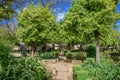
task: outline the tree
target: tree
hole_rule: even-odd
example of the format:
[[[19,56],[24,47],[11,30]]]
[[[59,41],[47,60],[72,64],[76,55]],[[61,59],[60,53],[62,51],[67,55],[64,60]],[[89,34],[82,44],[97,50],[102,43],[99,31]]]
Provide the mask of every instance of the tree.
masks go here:
[[[77,23],[76,27],[77,25],[77,30],[79,30],[79,34],[81,34],[81,32],[86,34],[92,34],[94,36],[96,47],[96,60],[99,64],[100,62],[100,57],[99,42],[100,37],[99,39],[99,37],[103,35],[106,36],[108,36],[105,34],[109,34],[108,30],[109,29],[111,29],[114,25],[115,21],[119,19],[118,13],[117,15],[115,12],[115,7],[116,9],[115,1],[113,0],[88,0],[90,1],[86,0],[73,0],[72,5],[72,6],[69,11],[67,16],[72,15],[72,18],[69,20],[68,20],[71,25],[73,24],[71,20],[74,16],[77,16],[76,19],[74,18],[77,22],[76,25]],[[84,34],[82,35],[85,36]],[[107,31],[108,33],[106,33]]]
[[[18,25],[17,34],[19,41],[26,42],[24,43],[32,45],[32,54],[36,53],[35,52],[36,46],[38,44],[43,44],[50,41],[52,36],[51,30],[53,30],[55,26],[55,18],[52,13],[46,5],[46,7],[39,5],[33,6],[35,5],[29,5],[21,12],[19,12],[18,16],[17,20],[18,18]]]
[[[12,2],[14,2],[14,0],[0,0],[0,20],[3,19],[8,19],[12,16],[10,15],[14,13],[14,11],[12,7]]]
[[[10,51],[11,53],[11,50],[13,46],[16,42],[16,37],[14,33],[12,32],[7,28],[0,26],[0,64],[5,65],[7,65],[9,60],[9,56],[8,58]]]

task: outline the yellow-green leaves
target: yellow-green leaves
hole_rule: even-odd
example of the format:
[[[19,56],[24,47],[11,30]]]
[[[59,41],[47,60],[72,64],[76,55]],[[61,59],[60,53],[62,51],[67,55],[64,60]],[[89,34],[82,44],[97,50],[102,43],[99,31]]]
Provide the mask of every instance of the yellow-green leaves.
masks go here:
[[[45,7],[37,5],[36,6],[32,5],[28,5],[22,12],[19,12],[18,17],[18,26],[19,26],[17,31],[17,35],[19,35],[19,38],[23,40],[21,41],[23,41],[30,44],[31,43],[36,42],[34,43],[39,43],[46,42],[50,40],[51,40],[52,34],[50,37],[49,33],[50,35],[50,29],[55,26],[52,25],[55,24],[55,18],[52,13],[49,9],[48,7]],[[19,30],[20,29],[22,30]]]

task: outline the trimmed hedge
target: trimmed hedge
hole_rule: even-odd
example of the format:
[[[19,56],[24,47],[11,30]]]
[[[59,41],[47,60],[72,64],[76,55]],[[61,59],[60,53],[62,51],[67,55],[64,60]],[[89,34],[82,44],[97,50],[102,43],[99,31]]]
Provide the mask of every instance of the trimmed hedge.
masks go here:
[[[83,52],[69,52],[65,53],[66,58],[70,59],[81,60],[82,60],[82,61],[86,59],[85,53]]]
[[[50,51],[52,52],[47,52],[39,53],[41,58],[44,59],[54,59],[58,57],[59,53],[58,51]]]

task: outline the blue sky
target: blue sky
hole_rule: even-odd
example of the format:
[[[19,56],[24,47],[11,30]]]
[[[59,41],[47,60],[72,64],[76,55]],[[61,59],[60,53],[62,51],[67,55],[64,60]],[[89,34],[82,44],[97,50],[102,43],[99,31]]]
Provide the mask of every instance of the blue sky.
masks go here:
[[[63,20],[65,13],[67,13],[69,9],[70,5],[70,3],[64,4],[58,3],[60,4],[56,4],[55,7],[54,5],[52,10],[53,12],[56,17],[56,21],[59,22],[61,20]]]
[[[67,12],[68,11],[71,4],[71,1],[70,3],[71,0],[63,0],[67,2],[65,3],[58,3],[51,7],[51,9],[56,17],[56,21],[58,22],[64,19],[64,16]],[[14,18],[11,19],[6,21],[7,20],[3,20],[2,23],[2,24],[6,24],[6,22],[10,22],[14,23],[15,26],[16,24],[16,19]],[[120,13],[120,4],[119,2],[116,8],[116,12],[119,13]],[[18,9],[16,5],[13,6],[13,7],[16,12],[18,12]],[[119,19],[116,23],[117,26],[120,26],[120,21]],[[23,4],[23,7],[27,6],[25,5],[27,4]],[[47,0],[43,0],[44,2]],[[120,32],[120,27],[119,30]],[[51,0],[51,1],[52,1],[53,0]]]
[[[65,13],[67,12],[70,6],[70,2],[71,0],[64,0],[65,1],[65,3],[58,3],[51,7],[51,9],[56,17],[56,21],[59,22],[60,20],[63,20]],[[9,20],[2,20],[2,22],[1,22],[2,24],[6,24],[8,22],[14,23],[14,25],[16,25],[16,19],[15,18],[13,18]],[[15,4],[13,4],[13,8],[14,8],[15,12],[18,12],[18,9],[17,6]],[[26,5],[24,2],[23,7],[25,7]],[[43,0],[43,1],[45,3],[46,0]],[[52,0],[49,0],[52,1]],[[60,1],[60,0],[59,1]],[[62,1],[62,0],[61,0]]]

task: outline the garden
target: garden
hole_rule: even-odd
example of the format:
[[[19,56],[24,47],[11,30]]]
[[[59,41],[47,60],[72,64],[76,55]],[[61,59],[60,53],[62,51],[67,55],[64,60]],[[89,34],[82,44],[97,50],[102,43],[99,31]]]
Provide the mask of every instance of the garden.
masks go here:
[[[120,80],[120,34],[119,27],[116,22],[120,20],[120,13],[116,9],[116,8],[120,1],[110,0],[69,0],[39,0],[1,0],[0,3],[0,80]],[[62,12],[62,9],[66,10]],[[12,18],[14,20],[12,23]],[[63,16],[64,13],[64,18]]]

